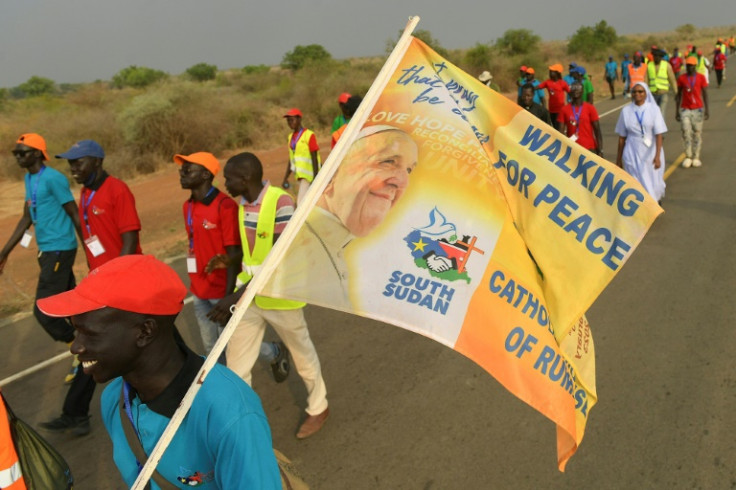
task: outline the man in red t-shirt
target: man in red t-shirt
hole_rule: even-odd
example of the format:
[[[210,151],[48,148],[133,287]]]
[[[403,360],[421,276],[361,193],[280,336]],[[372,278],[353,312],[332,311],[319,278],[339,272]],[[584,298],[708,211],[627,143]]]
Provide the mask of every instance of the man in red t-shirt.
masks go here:
[[[548,108],[553,125],[562,132],[562,128],[558,125],[558,116],[565,104],[565,93],[570,91],[569,85],[562,79],[561,75],[563,68],[561,64],[556,64],[549,67],[549,79],[541,83],[536,87],[539,89],[547,89],[549,93],[549,106]]]
[[[582,100],[583,88],[581,82],[574,82],[570,87],[571,103],[563,107],[558,116],[558,122],[561,128],[565,128],[565,133],[569,138],[585,148],[597,154],[602,156],[602,139],[599,122],[599,116],[595,106]]]
[[[726,67],[726,62],[727,58],[725,54],[717,47],[714,52],[714,55],[712,63],[713,68],[716,74],[717,81],[719,89],[721,86]]]
[[[702,133],[703,121],[709,118],[708,100],[706,88],[708,84],[704,76],[697,72],[698,59],[694,56],[687,56],[686,61],[686,73],[680,76],[677,81],[677,89],[676,120],[681,122],[682,133],[685,147],[686,158],[681,162],[684,168],[701,166],[700,155],[702,144]]]
[[[198,152],[188,155],[174,155],[174,162],[181,166],[179,171],[181,188],[191,191],[190,198],[183,203],[183,215],[188,238],[187,270],[189,275],[194,311],[199,327],[205,353],[209,354],[224,327],[207,316],[217,303],[235,290],[237,276],[241,270],[242,254],[241,239],[238,224],[238,205],[234,200],[213,186],[213,180],[220,167],[219,160],[209,152]],[[282,342],[262,344],[261,358],[270,362],[275,380],[280,383],[285,380],[290,370],[288,351]],[[226,364],[224,353],[219,360],[222,364]]]
[[[120,180],[106,173],[102,167],[105,154],[102,146],[92,140],[82,140],[73,144],[67,152],[57,155],[56,158],[68,160],[72,176],[76,182],[83,185],[78,210],[84,244],[84,249],[89,268],[93,270],[116,257],[131,254],[140,254],[139,235],[141,224],[135,206],[135,198],[126,184]],[[41,428],[53,432],[70,432],[75,435],[84,435],[90,432],[89,417],[89,407],[96,385],[92,377],[78,367],[65,398],[61,417],[40,424]]]

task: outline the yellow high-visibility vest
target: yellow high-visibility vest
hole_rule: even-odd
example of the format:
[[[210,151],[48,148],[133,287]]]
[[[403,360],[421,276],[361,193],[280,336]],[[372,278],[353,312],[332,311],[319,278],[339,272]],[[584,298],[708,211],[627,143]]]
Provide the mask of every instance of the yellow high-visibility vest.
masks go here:
[[[315,176],[313,169],[312,158],[309,146],[309,141],[314,133],[311,130],[304,128],[293,150],[291,144],[292,135],[290,134],[288,138],[289,157],[291,169],[295,174],[297,179],[304,179],[311,183]],[[321,158],[319,152],[317,152],[317,157],[318,171],[321,167]]]
[[[649,86],[652,91],[662,91],[667,92],[670,86],[668,76],[668,72],[667,67],[668,63],[663,60],[660,62],[659,69],[656,68],[654,63],[649,63],[647,68],[648,72]]]
[[[251,252],[247,239],[245,227],[245,215],[244,206],[240,203],[238,212],[239,228],[243,253],[243,271],[237,275],[236,288],[248,283],[258,270],[273,246],[276,212],[278,199],[287,192],[277,187],[269,186],[263,198],[257,221],[255,241]],[[288,310],[302,308],[306,303],[255,295],[255,304],[264,309]]]

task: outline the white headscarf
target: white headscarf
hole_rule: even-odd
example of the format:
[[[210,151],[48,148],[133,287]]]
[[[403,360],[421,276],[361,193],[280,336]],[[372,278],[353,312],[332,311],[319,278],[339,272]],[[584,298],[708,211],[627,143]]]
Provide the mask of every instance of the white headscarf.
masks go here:
[[[634,83],[635,84],[631,87],[632,91],[634,87],[638,85],[644,88],[646,92],[646,98],[645,103],[650,103],[656,105],[656,102],[647,84],[642,81],[639,81]],[[631,104],[636,105],[633,99],[633,97],[631,103]]]

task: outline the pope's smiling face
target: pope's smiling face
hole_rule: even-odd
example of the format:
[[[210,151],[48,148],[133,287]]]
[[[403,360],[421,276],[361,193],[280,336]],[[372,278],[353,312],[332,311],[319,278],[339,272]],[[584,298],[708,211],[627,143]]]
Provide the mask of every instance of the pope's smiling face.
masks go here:
[[[350,149],[332,181],[327,187],[320,205],[336,215],[354,236],[365,236],[381,223],[388,212],[399,199],[408,185],[409,175],[417,164],[418,150],[413,140],[404,132],[397,130],[387,130],[370,135],[356,141]]]

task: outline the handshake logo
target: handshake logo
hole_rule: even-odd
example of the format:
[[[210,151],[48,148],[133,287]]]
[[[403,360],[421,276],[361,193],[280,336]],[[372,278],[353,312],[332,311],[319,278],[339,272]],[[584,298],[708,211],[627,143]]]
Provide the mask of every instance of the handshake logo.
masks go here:
[[[414,228],[404,239],[413,257],[417,267],[429,270],[432,276],[438,278],[449,281],[465,280],[469,285],[471,279],[467,271],[467,264],[471,254],[476,253],[484,254],[483,250],[475,247],[477,236],[463,235],[462,239],[458,239],[458,234],[454,223],[448,221],[436,206],[429,214],[428,219],[429,223],[421,228]]]

